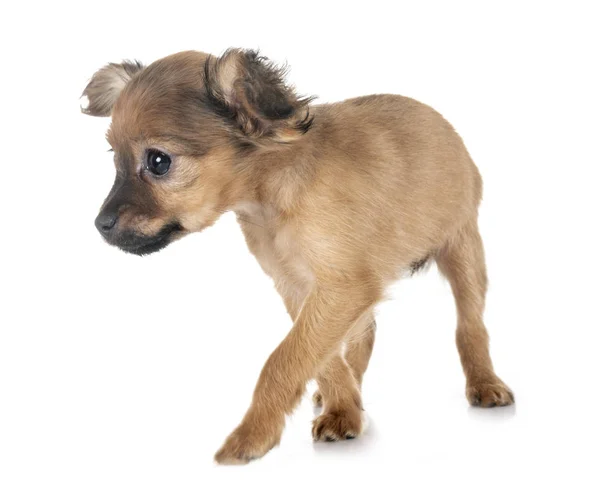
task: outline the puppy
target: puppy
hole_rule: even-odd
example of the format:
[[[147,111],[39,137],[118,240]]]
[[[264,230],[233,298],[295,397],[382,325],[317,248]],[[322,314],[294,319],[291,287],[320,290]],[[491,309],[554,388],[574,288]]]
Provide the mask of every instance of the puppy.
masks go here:
[[[373,349],[376,327],[373,312],[389,284],[433,260],[450,282],[456,302],[458,318],[456,341],[466,379],[466,396],[472,405],[487,407],[513,404],[513,393],[493,372],[483,314],[487,281],[483,248],[477,225],[477,213],[482,191],[482,180],[460,137],[443,117],[427,105],[396,95],[371,95],[332,104],[311,105],[311,98],[302,98],[284,81],[284,71],[253,51],[230,49],[218,58],[199,52],[183,52],[161,59],[146,67],[138,63],[110,64],[96,72],[82,94],[88,98],[87,114],[113,117],[107,138],[114,152],[116,179],[95,222],[105,241],[138,256],[151,253],[190,233],[202,231],[226,211],[234,211],[251,252],[274,282],[294,323],[290,332],[270,356],[261,372],[248,412],[214,457],[220,463],[244,463],[264,455],[280,441],[286,418],[302,398],[307,380],[316,379],[319,388],[313,400],[324,408],[311,427],[314,440],[332,441],[354,438],[363,432],[361,383]]]

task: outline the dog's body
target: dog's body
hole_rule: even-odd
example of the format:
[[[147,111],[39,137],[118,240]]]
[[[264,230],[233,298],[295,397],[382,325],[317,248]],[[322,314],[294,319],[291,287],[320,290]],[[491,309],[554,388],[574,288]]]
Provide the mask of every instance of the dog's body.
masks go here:
[[[232,433],[216,457],[220,463],[244,462],[263,455],[278,442],[286,419],[303,394],[306,382],[315,377],[320,388],[314,399],[325,408],[312,427],[315,440],[336,440],[358,436],[363,429],[360,387],[371,353],[375,335],[374,306],[383,298],[386,287],[403,275],[434,259],[451,284],[456,299],[458,316],[457,343],[467,381],[467,397],[472,404],[487,406],[512,404],[512,393],[493,372],[482,318],[487,280],[482,246],[477,226],[477,210],[481,195],[481,178],[460,137],[438,113],[421,103],[400,96],[380,95],[357,98],[334,104],[311,106],[283,83],[281,72],[255,53],[233,50],[217,60],[199,52],[186,52],[165,58],[146,68],[138,64],[110,65],[97,73],[84,92],[90,101],[87,113],[114,117],[108,137],[116,153],[117,179],[96,223],[108,241],[138,255],[161,248],[171,240],[210,225],[225,211],[235,211],[248,245],[266,273],[272,277],[294,323],[292,330],[267,361],[256,387],[253,402],[240,426]]]

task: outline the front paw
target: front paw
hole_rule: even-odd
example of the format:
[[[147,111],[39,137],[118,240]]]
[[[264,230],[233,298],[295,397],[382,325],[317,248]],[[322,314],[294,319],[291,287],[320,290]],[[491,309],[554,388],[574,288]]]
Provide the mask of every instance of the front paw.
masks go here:
[[[242,422],[229,436],[223,445],[215,455],[215,461],[220,464],[225,464],[229,465],[238,464],[246,464],[252,460],[262,457],[270,450],[279,443],[281,432],[273,432],[261,431]]]
[[[470,404],[474,406],[487,407],[506,406],[514,403],[514,394],[499,378],[489,383],[483,383],[467,384],[466,393],[467,398]]]
[[[363,430],[363,424],[362,411],[357,408],[347,408],[323,413],[316,418],[313,423],[312,434],[314,441],[335,441],[351,439],[355,438],[361,434]]]

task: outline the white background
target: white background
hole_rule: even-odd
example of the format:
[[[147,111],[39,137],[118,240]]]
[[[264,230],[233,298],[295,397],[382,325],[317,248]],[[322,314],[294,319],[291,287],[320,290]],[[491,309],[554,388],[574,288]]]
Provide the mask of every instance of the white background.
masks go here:
[[[600,87],[598,17],[591,2],[406,2],[273,2],[107,2],[11,4],[2,7],[0,140],[2,229],[0,340],[0,494],[76,494],[301,493],[334,489],[338,493],[541,493],[553,488],[559,493],[598,493],[600,377],[598,196]],[[314,445],[309,432],[314,412],[307,396],[288,424],[280,447],[247,467],[216,467],[211,457],[245,411],[262,364],[291,326],[272,284],[248,253],[231,213],[204,233],[191,236],[153,256],[137,259],[103,243],[92,222],[112,182],[113,167],[103,136],[109,121],[80,115],[78,97],[93,71],[108,62],[135,57],[146,63],[179,50],[197,49],[218,54],[231,45],[259,49],[274,60],[291,64],[290,78],[302,93],[317,94],[321,103],[369,93],[391,92],[412,96],[437,108],[461,133],[485,180],[480,220],[491,281],[486,316],[497,373],[516,391],[517,407],[489,410],[470,409],[464,397],[464,380],[454,345],[455,312],[449,288],[433,267],[427,274],[400,282],[379,312],[377,343],[364,385],[364,401],[371,425],[364,437],[350,442]]]

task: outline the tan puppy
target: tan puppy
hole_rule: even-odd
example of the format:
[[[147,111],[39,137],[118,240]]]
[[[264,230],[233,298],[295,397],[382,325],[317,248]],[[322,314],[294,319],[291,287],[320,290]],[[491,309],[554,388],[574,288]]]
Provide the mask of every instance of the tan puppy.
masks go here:
[[[108,242],[136,255],[153,252],[188,233],[202,231],[226,211],[235,211],[251,252],[274,281],[294,322],[291,331],[270,356],[258,380],[251,405],[243,419],[215,456],[219,463],[243,463],[263,455],[279,442],[286,418],[302,397],[307,381],[316,378],[319,388],[314,401],[324,404],[311,432],[315,440],[338,440],[356,437],[363,429],[360,386],[373,348],[375,329],[373,310],[389,284],[433,259],[452,285],[458,313],[457,344],[467,382],[466,392],[469,403],[486,407],[513,403],[513,394],[493,371],[482,317],[487,283],[483,249],[476,221],[482,186],[480,175],[457,133],[436,111],[411,99],[393,95],[374,95],[332,104],[310,106],[310,98],[299,98],[283,80],[284,72],[253,51],[231,49],[218,59],[200,52],[184,52],[167,57],[145,67],[138,63],[111,64],[97,71],[83,93],[90,101],[85,113],[113,117],[107,137],[115,153],[116,180],[95,223]]]

